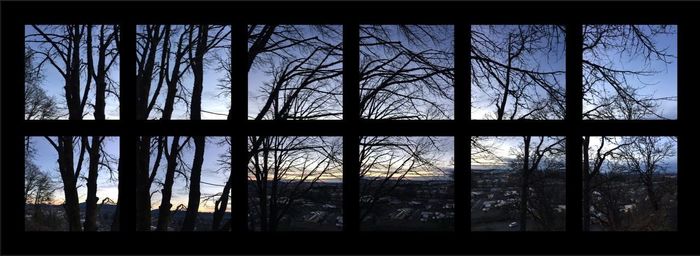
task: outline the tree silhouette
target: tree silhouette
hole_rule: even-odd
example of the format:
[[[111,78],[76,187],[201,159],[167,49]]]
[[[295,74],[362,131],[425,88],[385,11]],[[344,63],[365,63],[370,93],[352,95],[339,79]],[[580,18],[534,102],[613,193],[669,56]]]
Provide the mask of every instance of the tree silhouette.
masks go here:
[[[664,170],[666,166],[668,158],[675,156],[676,151],[674,142],[667,138],[655,136],[642,136],[640,137],[628,137],[628,141],[622,147],[621,155],[625,165],[629,170],[635,173],[639,176],[641,182],[645,187],[649,200],[654,211],[660,210],[659,203],[660,199],[655,186],[654,177]]]
[[[454,75],[453,52],[453,29],[449,26],[428,26],[406,25],[391,26],[385,25],[367,25],[360,27],[360,103],[361,117],[365,119],[450,119],[454,116],[452,112]]]
[[[561,162],[558,158],[564,155],[564,146],[565,138],[559,137],[547,137],[541,136],[533,138],[533,136],[523,136],[523,143],[516,147],[516,157],[510,164],[512,169],[519,172],[519,196],[520,198],[518,207],[519,223],[520,231],[527,231],[527,222],[528,216],[531,216],[542,225],[546,229],[550,221],[542,216],[539,216],[530,208],[534,208],[535,204],[531,199],[532,190],[534,190],[533,185],[538,185],[531,179],[536,172],[552,171],[556,171],[562,168]]]
[[[391,194],[398,187],[402,185],[407,181],[416,177],[429,178],[448,174],[439,166],[439,153],[446,148],[444,142],[437,138],[431,137],[360,137],[360,193],[361,205],[360,220],[364,222],[371,214],[376,214],[375,209],[380,198]]]
[[[610,157],[614,157],[623,147],[627,145],[613,137],[602,136],[596,146],[592,148],[591,141],[591,136],[584,136],[583,141],[583,212],[584,221],[583,224],[583,231],[589,231],[590,229],[592,212],[591,210],[592,202],[592,193],[596,186],[594,183],[594,179],[600,175],[605,163],[606,159]]]
[[[294,208],[297,199],[303,198],[320,182],[327,178],[338,178],[340,172],[342,145],[339,138],[312,137],[265,137],[261,147],[251,152],[255,156],[249,161],[248,173],[256,194],[249,195],[249,202],[251,206],[252,216],[257,216],[258,220],[253,222],[256,230],[267,231],[277,231],[280,227],[280,221]],[[258,139],[251,136],[250,141],[254,141]]]
[[[25,85],[24,84],[25,106],[25,120],[49,120],[58,118],[58,112],[57,105],[54,98],[47,95],[45,90],[39,85],[44,78],[42,72],[41,66],[35,67],[33,62],[34,56],[33,50],[30,47],[25,49],[24,69]]]
[[[480,25],[472,27],[471,36],[472,46],[471,51],[472,73],[472,118],[479,119],[513,120],[520,119],[563,119],[565,112],[564,68],[563,64],[564,52],[564,46],[563,42],[565,30],[562,26],[544,25]],[[496,108],[491,111],[491,105]]]
[[[663,81],[652,81],[655,75],[660,74],[666,66],[672,64],[675,58],[670,49],[660,40],[676,33],[675,26],[665,25],[584,25],[583,30],[583,95],[584,119],[621,119],[625,120],[642,119],[668,119],[669,117],[661,107],[662,103],[676,101],[676,96],[659,97],[651,90],[652,86]]]

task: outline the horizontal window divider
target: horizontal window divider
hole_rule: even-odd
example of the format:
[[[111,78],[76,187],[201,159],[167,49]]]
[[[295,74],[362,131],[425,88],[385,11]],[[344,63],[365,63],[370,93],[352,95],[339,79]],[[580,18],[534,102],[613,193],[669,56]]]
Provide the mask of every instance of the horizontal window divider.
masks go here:
[[[387,2],[359,3],[344,2],[340,3],[326,2],[280,2],[276,4],[248,2],[208,2],[193,4],[189,2],[176,2],[165,4],[154,2],[140,3],[136,9],[133,3],[103,2],[44,2],[40,5],[30,3],[13,2],[5,4],[16,12],[20,22],[48,24],[71,23],[89,23],[96,24],[119,23],[127,20],[142,24],[168,23],[173,24],[210,23],[220,24],[233,22],[234,17],[250,23],[296,23],[301,24],[340,23],[349,20],[365,23],[396,23],[430,24],[460,22],[500,24],[526,23],[530,24],[557,23],[576,20],[587,23],[675,23],[680,19],[674,10],[695,6],[690,3],[675,2],[662,4],[651,2],[644,2],[632,4],[618,2],[602,3],[591,6],[587,3],[571,2],[560,2],[556,3],[544,2],[512,3],[508,4],[481,2],[475,3],[443,2],[427,4],[421,2],[396,4]],[[447,15],[443,10],[461,10],[468,11],[469,16],[457,11]],[[185,11],[188,15],[170,15]],[[616,15],[594,15],[600,13],[613,13]],[[41,12],[45,15],[33,15]],[[371,12],[365,11],[371,7]],[[54,10],[67,10],[61,12]]]
[[[625,136],[671,136],[680,134],[682,129],[680,122],[673,120],[626,121],[582,121],[577,123],[566,121],[545,121],[533,120],[499,121],[474,120],[470,121],[441,120],[427,121],[361,120],[357,122],[351,122],[340,120],[318,121],[250,121],[240,122],[221,120],[192,121],[188,120],[156,121],[118,121],[63,121],[26,121],[15,131],[26,136],[57,135],[100,135],[107,136],[130,135],[190,135],[217,136],[250,135],[307,136],[339,136],[346,135],[369,136],[501,136],[539,135],[560,136],[574,134],[596,136]]]
[[[356,233],[338,232],[293,232],[249,232],[244,235],[236,232],[138,232],[129,234],[128,239],[130,246],[120,246],[110,247],[110,253],[132,253],[134,248],[139,248],[140,254],[162,254],[164,248],[152,245],[173,243],[173,241],[186,241],[193,243],[229,244],[233,241],[237,244],[246,246],[237,246],[235,252],[241,254],[256,254],[262,251],[272,254],[291,254],[308,252],[308,247],[298,244],[311,241],[320,246],[315,247],[318,253],[328,252],[329,254],[340,253],[370,253],[413,254],[427,253],[431,254],[454,253],[453,245],[460,244],[474,254],[488,254],[496,251],[508,254],[522,253],[524,248],[532,246],[532,241],[545,241],[556,244],[565,244],[573,238],[560,232],[472,232],[465,236],[459,236],[454,232],[360,232]],[[678,239],[678,232],[624,232],[625,236],[639,244],[654,243],[664,243],[664,247],[620,246],[619,232],[591,232],[578,234],[577,238],[584,242],[595,242],[597,246],[583,246],[576,250],[581,253],[591,253],[600,252],[601,248],[606,248],[608,253],[641,254],[655,252],[662,252],[661,248],[673,247],[682,245],[684,239]],[[59,254],[63,252],[72,252],[69,247],[61,246],[65,240],[54,239],[60,233],[50,232],[18,233],[16,239],[41,239],[43,246],[34,247],[37,254]],[[123,234],[118,232],[78,233],[64,232],[59,235],[71,241],[89,239],[124,239]],[[171,247],[167,252],[177,252],[178,254],[201,253],[202,248],[197,246],[186,246],[182,247]],[[560,253],[564,251],[560,246],[542,246],[540,253]],[[389,237],[393,241],[400,241],[402,246],[386,246]],[[435,242],[437,246],[423,246],[427,242]],[[270,241],[275,241],[275,246],[270,246]],[[355,241],[362,241],[362,246],[358,245]],[[504,241],[508,241],[508,246],[503,245]]]

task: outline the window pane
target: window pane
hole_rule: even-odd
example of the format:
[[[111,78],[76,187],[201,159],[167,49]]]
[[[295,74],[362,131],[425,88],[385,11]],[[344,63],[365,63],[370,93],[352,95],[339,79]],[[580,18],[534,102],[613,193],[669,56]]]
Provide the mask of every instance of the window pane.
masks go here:
[[[360,141],[360,194],[361,230],[422,231],[448,231],[454,229],[454,187],[453,138],[449,137],[362,137]]]
[[[360,31],[360,103],[361,117],[365,119],[402,119],[407,120],[446,119],[453,119],[454,115],[454,31],[453,26],[401,25],[361,25]]]
[[[472,25],[471,30],[471,92],[471,119],[506,120],[529,119],[545,120],[563,119],[565,115],[565,33],[563,26],[549,25]]]
[[[149,173],[150,198],[145,199],[150,201],[151,225],[150,230],[159,231],[218,231],[230,226],[231,210],[230,192],[231,188],[230,173],[231,168],[230,141],[229,137],[177,136],[159,136],[150,138],[151,145],[149,163]]]
[[[472,231],[565,231],[566,212],[565,155],[565,137],[524,136],[522,137],[471,137],[471,169],[472,181],[471,204]]]
[[[196,120],[205,119],[227,119],[230,107],[230,27],[221,25],[137,25],[136,57],[137,91],[136,98],[137,119],[161,120],[182,119]]]
[[[583,119],[618,119],[627,120],[650,119],[677,119],[677,26],[673,25],[583,25]]]
[[[25,138],[25,168],[24,173],[25,231],[119,231],[118,198],[118,181],[120,165],[119,144],[119,137],[68,136],[52,137],[33,136]]]
[[[120,85],[119,68],[119,49],[117,45],[119,38],[119,25],[25,25],[25,57],[24,61],[25,69],[25,120],[48,120],[119,119],[119,89]]]
[[[249,65],[248,69],[249,87],[248,115],[250,120],[304,120],[327,119],[342,119],[342,26],[338,25],[249,25],[248,42]]]
[[[248,165],[248,179],[249,229],[256,231],[342,231],[342,137],[258,137],[250,137],[248,146],[252,156]]]
[[[610,136],[596,137],[586,136],[583,140],[583,169],[583,187],[584,231],[672,231],[677,230],[678,217],[677,212],[677,137],[618,137]]]

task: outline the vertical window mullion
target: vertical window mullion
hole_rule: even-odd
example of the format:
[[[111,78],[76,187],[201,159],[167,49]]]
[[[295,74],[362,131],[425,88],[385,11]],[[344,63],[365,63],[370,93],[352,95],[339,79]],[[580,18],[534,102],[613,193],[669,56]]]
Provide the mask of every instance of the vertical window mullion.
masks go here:
[[[119,24],[120,36],[119,54],[120,94],[119,100],[120,104],[120,118],[119,122],[121,126],[119,144],[120,142],[120,154],[119,156],[121,165],[118,175],[119,182],[118,186],[119,190],[118,194],[120,226],[120,231],[125,232],[133,232],[135,229],[135,205],[136,191],[134,190],[136,181],[134,169],[136,165],[136,157],[133,151],[137,146],[137,136],[133,135],[135,131],[143,130],[135,126],[143,124],[140,122],[136,122],[136,100],[135,96],[136,88],[136,24],[133,22],[123,22]]]
[[[454,84],[455,120],[457,124],[465,124],[469,122],[470,116],[469,106],[470,96],[470,63],[469,56],[471,39],[470,24],[456,23],[454,29],[454,57],[455,79]],[[471,220],[469,194],[471,190],[469,160],[468,153],[469,149],[468,140],[468,134],[455,133],[454,144],[454,172],[455,214],[454,219],[455,231],[460,232],[469,232]]]
[[[10,170],[18,166],[23,166],[22,171],[7,171],[2,173],[2,195],[3,209],[14,209],[12,213],[6,213],[2,215],[2,224],[7,226],[6,230],[13,230],[19,232],[24,231],[25,202],[23,198],[25,161],[24,143],[26,132],[24,117],[24,73],[20,75],[14,75],[3,74],[1,83],[6,85],[13,84],[23,86],[3,86],[2,91],[2,111],[3,121],[10,121],[10,123],[20,124],[19,128],[11,129],[7,125],[3,127],[2,132],[3,141],[2,146],[2,169]],[[15,24],[3,23],[3,36],[5,40],[2,45],[2,53],[7,55],[1,59],[3,67],[13,66],[24,67],[24,24],[19,21]],[[7,159],[11,155],[5,152],[20,152],[21,158]],[[21,98],[21,101],[14,101],[13,98]],[[10,140],[10,133],[14,136]],[[3,231],[3,235],[9,234]]]
[[[696,60],[700,53],[696,47],[692,47],[691,40],[692,33],[690,28],[693,21],[686,20],[678,24],[677,53],[677,67],[678,71],[677,96],[677,125],[680,127],[688,127],[687,123],[691,113],[684,110],[692,108],[693,102],[686,99],[685,95],[693,95],[693,88],[689,83],[695,80],[694,65],[688,65],[692,60]],[[688,195],[684,196],[683,190],[688,191],[693,187],[692,183],[697,180],[698,173],[694,171],[683,171],[686,170],[692,170],[688,161],[684,160],[691,155],[686,153],[683,148],[693,148],[689,145],[697,145],[697,137],[693,136],[687,136],[683,134],[677,134],[677,198],[678,217],[677,230],[682,231],[696,230],[700,225],[698,219],[694,216],[698,216],[698,208],[688,204]],[[686,125],[682,125],[685,121]]]
[[[566,221],[567,219],[566,230],[569,232],[580,232],[582,229],[582,142],[580,126],[582,118],[582,102],[583,98],[582,85],[582,62],[583,58],[582,53],[583,34],[582,33],[582,24],[577,22],[571,22],[566,25],[566,116],[565,121],[568,127],[566,132],[567,136],[566,143],[566,199]]]
[[[359,60],[360,56],[359,45],[359,24],[350,22],[344,24],[343,29],[343,122],[347,125],[344,127],[358,127],[360,114],[359,105]],[[359,157],[360,141],[359,134],[355,133],[356,129],[344,129],[343,148],[343,230],[347,232],[354,232],[359,231],[360,220],[359,187],[359,177],[360,163]]]
[[[231,91],[231,113],[229,113],[229,121],[239,124],[247,124],[247,98],[248,76],[247,24],[242,20],[239,19],[234,21],[231,28]],[[248,224],[248,197],[247,193],[248,181],[247,168],[249,152],[248,154],[247,136],[253,134],[247,134],[247,126],[245,125],[231,131],[232,135],[232,145],[231,174],[233,181],[231,189],[231,212],[232,230],[235,232],[246,232]]]

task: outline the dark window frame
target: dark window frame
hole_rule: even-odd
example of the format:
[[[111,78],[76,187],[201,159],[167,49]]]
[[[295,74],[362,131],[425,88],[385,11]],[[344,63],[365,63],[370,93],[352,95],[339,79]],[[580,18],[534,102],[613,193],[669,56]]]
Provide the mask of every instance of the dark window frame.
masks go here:
[[[689,202],[695,193],[691,182],[699,176],[685,160],[690,152],[693,138],[683,133],[685,125],[690,127],[692,74],[700,51],[691,47],[691,33],[697,31],[696,4],[652,2],[638,3],[624,2],[570,3],[526,2],[425,2],[260,2],[121,2],[5,2],[2,11],[2,85],[3,156],[2,167],[2,217],[3,253],[23,254],[78,253],[359,253],[595,253],[605,248],[611,253],[678,253],[692,246],[689,239],[700,224],[694,217],[699,215]],[[23,222],[16,219],[24,215],[24,205],[19,192],[23,186],[20,169],[23,165],[23,137],[35,135],[95,135],[120,136],[120,155],[126,164],[135,165],[135,149],[139,135],[177,135],[232,136],[233,155],[246,155],[248,135],[343,136],[343,180],[344,232],[286,232],[270,233],[246,231],[247,196],[245,171],[238,171],[232,195],[233,232],[183,233],[135,232],[134,214],[120,214],[121,232],[74,233],[24,232]],[[21,68],[25,24],[121,24],[120,64],[120,120],[94,121],[24,121],[22,86],[6,86],[23,83]],[[581,232],[581,139],[583,135],[601,136],[650,135],[678,136],[679,180],[679,228],[677,232]],[[567,224],[565,232],[470,232],[469,200],[470,182],[467,138],[474,135],[489,136],[522,135],[566,136],[567,194]],[[135,40],[136,24],[175,24],[230,24],[232,32],[232,59],[234,86],[237,90],[232,93],[233,120],[174,121],[135,120]],[[343,119],[323,121],[261,121],[247,120],[247,73],[243,64],[247,54],[246,25],[253,23],[312,24],[343,24]],[[582,24],[678,24],[678,120],[603,121],[581,119],[581,37],[571,37],[580,34]],[[503,121],[469,120],[470,78],[469,46],[470,24],[564,24],[566,28],[566,120],[548,121],[529,120]],[[359,135],[432,136],[455,136],[455,232],[359,232],[359,204],[358,162]],[[360,24],[449,24],[455,26],[455,120],[411,121],[360,120],[358,78],[359,56],[359,29]],[[133,169],[125,168],[119,175],[123,213],[134,212]],[[233,157],[233,166],[247,171],[247,160]],[[648,245],[644,247],[622,246],[627,242]],[[318,244],[312,247],[298,246],[311,241]],[[41,241],[41,246],[32,245],[27,241]],[[109,241],[119,241],[110,247]],[[553,244],[544,247],[542,241]],[[266,243],[275,239],[273,246]]]

